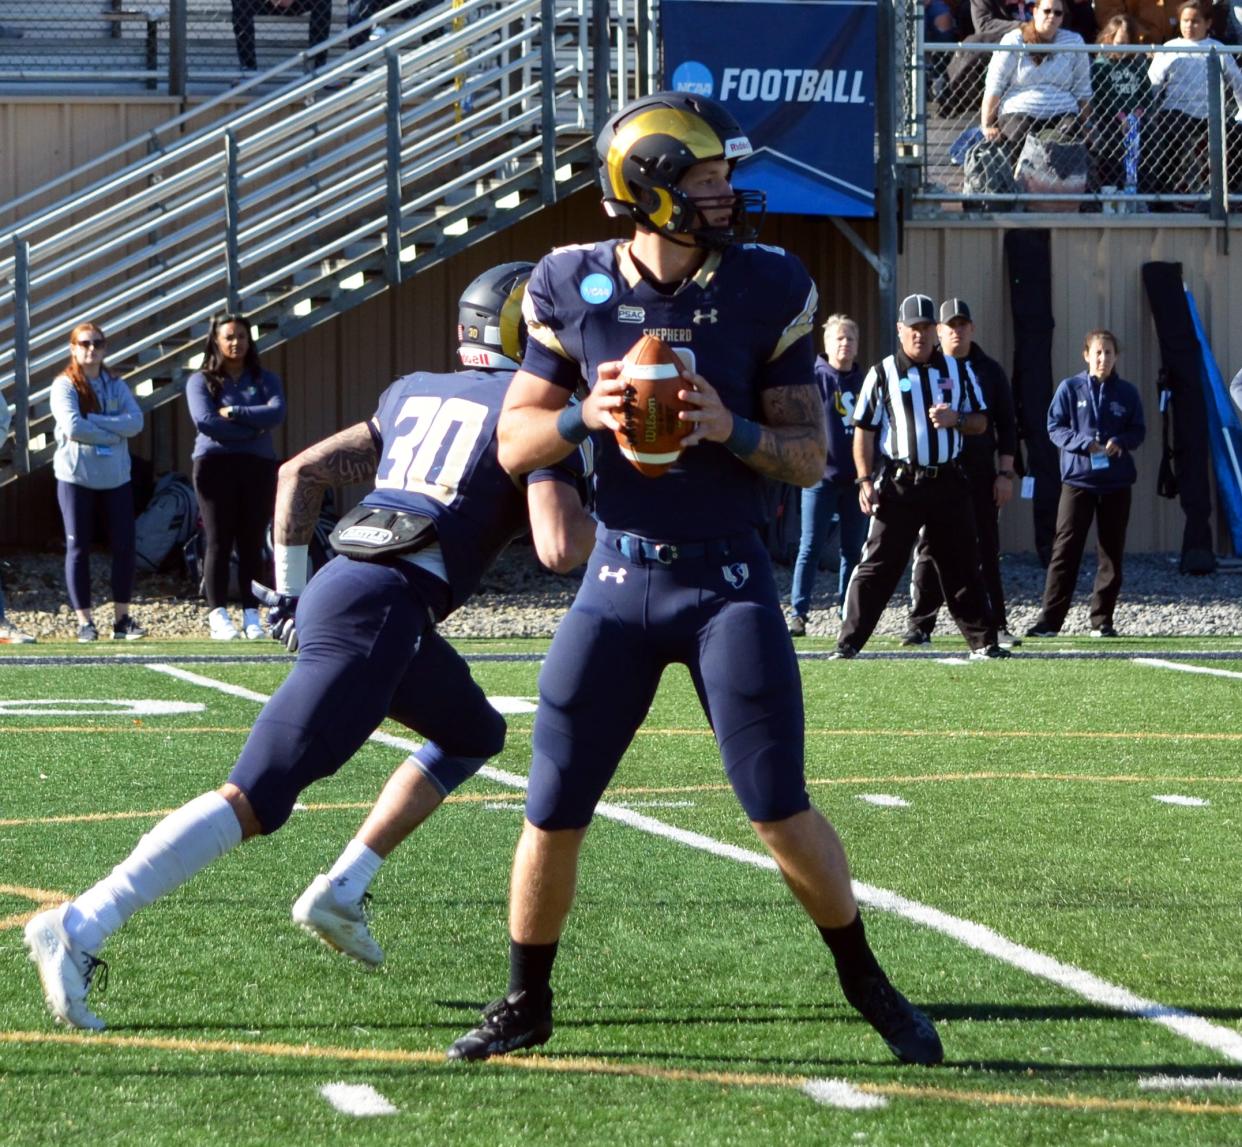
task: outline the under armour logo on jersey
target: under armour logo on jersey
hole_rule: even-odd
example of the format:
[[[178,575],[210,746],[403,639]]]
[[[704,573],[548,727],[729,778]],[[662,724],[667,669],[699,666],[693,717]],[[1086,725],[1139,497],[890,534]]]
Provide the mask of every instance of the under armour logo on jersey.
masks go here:
[[[696,325],[703,323],[715,324],[718,320],[718,308],[712,308],[709,312],[696,308],[692,316],[692,322]]]
[[[604,565],[601,569],[599,575],[599,581],[615,580],[619,585],[623,583],[627,574],[627,570],[624,566],[614,570],[608,565]]]
[[[749,577],[749,570],[748,563],[738,562],[722,566],[722,573],[726,580],[733,589],[740,589],[747,581]]]

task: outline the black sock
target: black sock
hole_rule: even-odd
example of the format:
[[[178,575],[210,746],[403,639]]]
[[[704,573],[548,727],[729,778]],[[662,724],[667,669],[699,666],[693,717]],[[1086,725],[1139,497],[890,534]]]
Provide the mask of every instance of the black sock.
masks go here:
[[[548,944],[523,944],[511,939],[509,954],[510,969],[508,990],[510,994],[521,991],[527,992],[533,1000],[544,1000],[551,994],[550,981],[553,964],[558,950],[559,941]]]
[[[860,912],[849,925],[837,928],[819,927],[821,935],[833,954],[839,978],[843,981],[883,973],[867,941]]]

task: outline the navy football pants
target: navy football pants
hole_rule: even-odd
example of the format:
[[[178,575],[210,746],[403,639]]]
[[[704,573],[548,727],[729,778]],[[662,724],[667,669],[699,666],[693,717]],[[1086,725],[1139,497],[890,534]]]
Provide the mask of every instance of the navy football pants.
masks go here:
[[[751,821],[783,820],[810,807],[804,779],[804,717],[800,676],[766,551],[757,537],[733,544],[730,553],[678,559],[669,565],[625,559],[608,540],[598,541],[576,600],[557,631],[540,676],[526,817],[539,828],[554,830],[585,827],[650,706],[665,666],[685,663],[717,740],[730,784]]]
[[[434,630],[418,578],[426,576],[402,565],[389,566],[337,557],[313,578],[299,601],[296,618],[300,652],[289,675],[262,710],[228,780],[246,793],[265,833],[272,833],[287,821],[297,795],[315,781],[334,774],[357,751],[385,717],[392,717],[429,741],[415,755],[415,762],[444,793],[450,792],[502,749],[507,726],[472,678],[464,660]]]

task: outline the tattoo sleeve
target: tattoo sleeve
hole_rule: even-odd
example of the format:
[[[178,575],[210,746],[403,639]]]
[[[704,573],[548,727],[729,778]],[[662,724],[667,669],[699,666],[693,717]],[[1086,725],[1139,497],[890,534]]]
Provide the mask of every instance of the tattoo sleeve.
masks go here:
[[[827,454],[827,441],[823,402],[817,387],[812,384],[770,388],[762,393],[762,434],[758,448],[744,459],[750,466],[763,475],[801,487],[810,487],[822,478]]]
[[[281,466],[278,479],[273,532],[275,542],[286,545],[306,545],[312,538],[326,489],[370,481],[377,474],[379,457],[368,423],[362,422],[311,446]]]

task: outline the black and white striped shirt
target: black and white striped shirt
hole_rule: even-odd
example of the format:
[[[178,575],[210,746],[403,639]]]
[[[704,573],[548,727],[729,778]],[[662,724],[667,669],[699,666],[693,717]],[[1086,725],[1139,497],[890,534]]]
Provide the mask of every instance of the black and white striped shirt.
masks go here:
[[[986,403],[972,374],[963,370],[956,359],[947,358],[937,349],[926,364],[915,364],[900,350],[869,370],[862,385],[855,407],[853,418],[854,424],[879,430],[879,450],[890,460],[921,466],[943,465],[957,458],[962,448],[963,436],[958,429],[936,429],[927,413],[934,404],[946,403],[962,415],[986,410]]]

